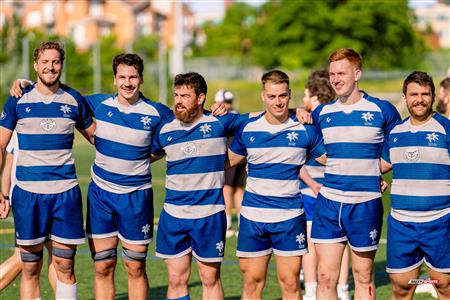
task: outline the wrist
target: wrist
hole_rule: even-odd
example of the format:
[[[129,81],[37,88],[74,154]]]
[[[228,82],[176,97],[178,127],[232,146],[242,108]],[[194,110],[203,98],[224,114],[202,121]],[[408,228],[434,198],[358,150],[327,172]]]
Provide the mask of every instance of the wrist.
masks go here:
[[[9,195],[4,195],[2,192],[2,196],[4,200],[9,201],[10,199]]]

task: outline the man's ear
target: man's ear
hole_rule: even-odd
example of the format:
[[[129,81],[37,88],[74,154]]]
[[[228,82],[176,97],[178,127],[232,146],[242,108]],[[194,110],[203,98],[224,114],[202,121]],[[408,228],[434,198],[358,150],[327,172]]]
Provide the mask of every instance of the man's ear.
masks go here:
[[[200,93],[198,97],[198,101],[197,99],[199,105],[203,105],[206,99],[206,95],[204,93]]]

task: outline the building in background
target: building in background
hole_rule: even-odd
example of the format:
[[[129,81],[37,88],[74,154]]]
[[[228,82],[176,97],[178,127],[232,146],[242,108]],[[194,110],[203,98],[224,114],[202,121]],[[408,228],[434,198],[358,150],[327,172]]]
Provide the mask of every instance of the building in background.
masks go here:
[[[440,1],[430,2],[430,5],[422,5],[414,9],[415,14],[417,17],[417,26],[419,30],[426,33],[426,38],[427,42],[433,49],[440,48],[450,48],[450,8],[449,1],[444,0]]]

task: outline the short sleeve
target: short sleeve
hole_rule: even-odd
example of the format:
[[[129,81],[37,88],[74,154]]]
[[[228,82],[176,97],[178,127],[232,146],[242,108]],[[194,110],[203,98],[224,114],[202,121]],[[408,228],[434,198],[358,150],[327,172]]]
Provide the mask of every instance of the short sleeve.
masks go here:
[[[247,150],[244,142],[243,141],[243,131],[247,123],[245,122],[246,123],[242,123],[239,128],[238,128],[232,143],[230,146],[230,150],[235,153],[242,156],[247,156]]]
[[[20,99],[15,97],[11,96],[7,98],[7,100],[0,115],[0,126],[7,128],[7,129],[14,130],[16,126],[17,122],[17,104],[19,100]]]
[[[322,136],[319,131],[315,126],[307,125],[305,125],[305,129],[307,133],[308,139],[308,149],[309,155],[314,158],[317,158],[321,156],[326,153],[324,145]]]
[[[401,122],[401,117],[399,113],[393,104],[388,101],[381,101],[381,110],[382,108],[383,117],[385,121],[384,127],[385,133],[386,134],[392,130],[395,126]]]
[[[151,154],[154,155],[158,156],[165,155],[165,152],[163,147],[160,142],[160,133],[162,128],[165,123],[166,122],[161,122],[155,129],[153,133],[152,138]]]
[[[91,109],[90,109],[86,100],[82,95],[78,100],[78,108],[79,116],[77,122],[76,127],[78,130],[82,130],[86,129],[90,126],[91,126],[93,122],[92,115],[93,114]]]

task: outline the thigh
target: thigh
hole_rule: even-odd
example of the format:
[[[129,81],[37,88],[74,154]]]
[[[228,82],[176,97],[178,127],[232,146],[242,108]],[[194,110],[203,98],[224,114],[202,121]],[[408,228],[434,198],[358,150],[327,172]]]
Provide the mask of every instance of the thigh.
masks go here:
[[[55,195],[52,217],[51,235],[50,239],[59,243],[76,245],[77,244],[83,244],[85,241],[85,235],[83,222],[81,192],[78,185],[71,189],[62,193]]]
[[[240,218],[239,231],[237,245],[237,253],[236,251],[238,257],[256,257],[269,255],[273,252],[269,234],[265,230],[266,223],[258,222],[250,220],[241,215]]]
[[[366,251],[372,251],[377,249],[381,234],[383,214],[383,207],[381,197],[380,198],[357,204],[344,204],[341,215],[341,224],[346,233],[349,245],[353,250],[361,252]]]
[[[115,202],[115,208],[118,224],[119,237],[122,241],[130,244],[141,245],[149,244],[153,237],[153,193],[152,189],[147,189],[143,190],[137,191],[131,193],[120,195],[119,199]]]
[[[221,262],[223,259],[225,248],[226,221],[225,210],[204,218],[193,220],[191,229],[190,230],[190,234],[192,241],[192,247],[193,255],[197,260],[205,262]]]
[[[317,257],[318,265],[318,271],[322,273],[329,274],[334,274],[336,281],[338,277],[342,259],[343,252],[346,246],[344,243],[318,243],[320,244],[315,244],[315,248]]]
[[[301,260],[302,260],[301,256],[280,256],[275,254],[276,266],[278,277],[281,279],[287,279],[298,278],[300,273],[301,264]]]
[[[189,223],[191,220],[182,219],[171,216],[163,209],[160,215],[156,239],[156,256],[158,257],[172,259],[184,256],[192,251],[191,240],[188,233]]]
[[[87,217],[86,230],[88,238],[104,238],[117,236],[118,232],[117,221],[113,208],[111,205],[112,198],[117,195],[106,191],[97,186],[92,180],[88,188],[87,205]]]
[[[273,250],[274,254],[278,256],[298,256],[308,253],[307,240],[306,220],[304,214],[300,215],[300,216],[287,220],[280,222],[267,224],[266,226],[268,229]]]
[[[316,206],[314,210],[313,219],[314,221],[312,225],[311,240],[315,243],[337,243],[342,242],[347,240],[345,233],[341,225],[341,215],[342,203],[330,200],[325,198],[320,192],[316,200]]]
[[[420,248],[419,239],[419,228],[412,223],[408,222],[402,222],[395,219],[389,214],[387,222],[388,223],[387,234],[387,258],[386,269],[388,273],[401,273],[410,271],[416,269],[422,264],[424,256]]]
[[[13,200],[12,205],[17,244],[23,246],[30,246],[44,243],[49,234],[49,229],[51,222],[52,199],[52,195],[31,193],[22,189],[16,185],[13,190],[12,195]]]
[[[240,257],[239,260],[240,268],[243,274],[245,281],[256,281],[265,280],[267,272],[268,265],[271,257],[270,253],[269,255],[265,255],[257,257]]]

